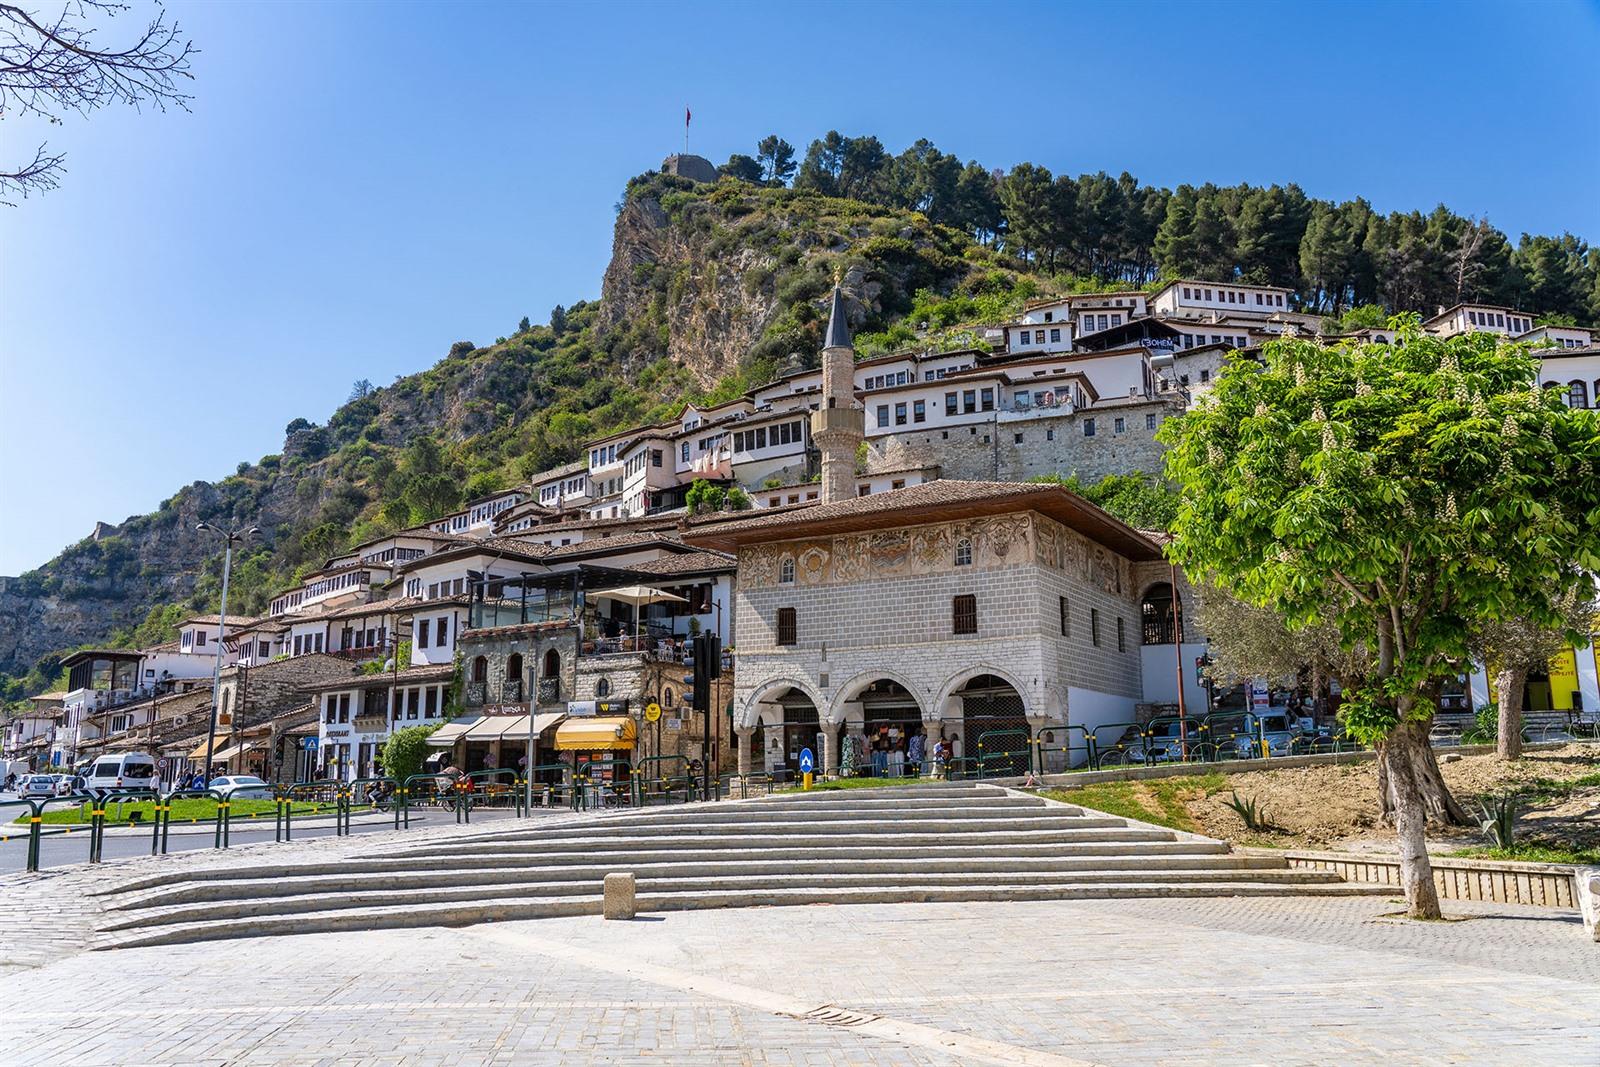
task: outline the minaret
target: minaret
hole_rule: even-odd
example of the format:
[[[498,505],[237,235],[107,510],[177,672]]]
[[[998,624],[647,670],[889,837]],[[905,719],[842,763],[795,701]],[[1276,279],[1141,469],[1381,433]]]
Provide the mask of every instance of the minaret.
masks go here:
[[[864,412],[855,405],[854,373],[855,355],[840,288],[836,285],[833,291],[831,308],[822,353],[822,398],[820,408],[811,415],[812,440],[820,451],[822,464],[822,503],[827,504],[852,499],[856,496],[855,456],[858,445],[864,438]]]

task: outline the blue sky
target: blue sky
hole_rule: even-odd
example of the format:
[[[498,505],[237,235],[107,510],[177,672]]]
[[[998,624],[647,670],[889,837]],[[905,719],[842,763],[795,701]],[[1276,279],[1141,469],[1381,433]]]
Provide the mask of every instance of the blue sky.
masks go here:
[[[920,137],[994,168],[1031,160],[1058,172],[1129,171],[1148,184],[1297,182],[1316,197],[1366,196],[1381,210],[1450,207],[1489,218],[1508,233],[1569,231],[1600,242],[1600,126],[1591,66],[1600,48],[1600,8],[1593,4],[723,4],[166,3],[197,45],[193,113],[108,111],[55,126],[7,120],[0,147],[9,162],[43,139],[69,156],[63,188],[0,210],[0,573],[35,567],[93,526],[150,510],[181,486],[276,451],[292,417],[323,421],[361,377],[383,384],[432,364],[458,339],[489,343],[526,315],[542,322],[553,305],[597,296],[623,183],[681,145],[683,107],[695,110],[690,149],[719,161],[775,131],[800,148],[829,129],[875,134],[894,152]],[[118,20],[128,33],[144,6]]]

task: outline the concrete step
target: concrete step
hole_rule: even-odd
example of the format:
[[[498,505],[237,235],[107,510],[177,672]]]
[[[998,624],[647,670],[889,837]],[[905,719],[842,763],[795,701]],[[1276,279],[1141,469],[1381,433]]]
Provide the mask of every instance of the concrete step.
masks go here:
[[[126,911],[100,928],[107,931],[189,922],[373,907],[415,906],[435,902],[458,902],[506,898],[545,898],[592,895],[606,872],[600,871],[588,879],[422,888],[381,888],[279,897],[262,897],[143,908]],[[1164,872],[1109,869],[1068,874],[1037,875],[1017,869],[1003,874],[905,874],[887,883],[880,874],[856,873],[674,877],[637,873],[639,893],[675,894],[797,890],[944,887],[986,887],[998,881],[1038,888],[1106,884],[1230,883],[1245,880],[1236,870]],[[1343,882],[1332,872],[1287,868],[1275,871],[1251,871],[1247,880],[1262,884],[1327,885]]]
[[[489,835],[452,838],[445,847],[461,849],[507,846],[518,843],[551,843],[567,840],[646,839],[652,836],[716,835],[792,835],[810,839],[844,830],[854,834],[902,835],[907,833],[978,834],[999,830],[1009,831],[1123,828],[1128,820],[1112,816],[1056,814],[1022,817],[984,817],[920,815],[915,813],[899,818],[857,814],[831,818],[756,818],[740,821],[658,820],[621,820],[610,822],[568,821],[565,825],[540,827],[511,827]]]
[[[1069,858],[1002,857],[990,859],[870,858],[773,860],[764,856],[733,860],[675,856],[672,860],[640,862],[636,855],[601,855],[569,865],[547,865],[484,869],[459,867],[408,872],[403,879],[406,888],[441,888],[563,882],[598,882],[608,873],[625,869],[644,879],[725,877],[764,878],[856,876],[892,883],[917,877],[952,876],[994,879],[1016,875],[1038,878],[1074,878],[1108,870],[1153,876],[1180,875],[1192,872],[1272,872],[1289,870],[1283,858],[1269,855],[1206,855],[1184,856],[1131,854]],[[115,895],[107,900],[107,909],[116,911],[184,904],[396,888],[395,872],[343,872],[172,884]]]
[[[732,907],[870,903],[969,902],[1000,900],[1056,900],[1125,897],[1266,896],[1391,894],[1393,887],[1344,883],[1314,884],[1243,880],[1222,882],[1118,883],[1045,885],[996,883],[980,886],[900,886],[779,889],[739,889],[639,894],[638,907],[643,912]],[[453,925],[599,913],[602,900],[597,894],[548,898],[498,898],[464,902],[452,901],[194,921],[107,933],[92,946],[98,950],[274,935]]]
[[[1018,859],[1029,863],[1080,859],[1090,862],[1133,854],[1177,860],[1227,856],[1230,849],[1225,843],[1197,838],[1178,840],[1104,840],[1063,843],[1049,840],[976,849],[969,843],[954,844],[939,840],[915,843],[873,840],[865,844],[841,844],[835,838],[818,845],[792,841],[757,851],[734,847],[708,847],[705,839],[692,839],[681,850],[644,852],[614,847],[614,842],[596,843],[596,848],[547,853],[532,850],[511,854],[479,852],[439,857],[437,866],[405,854],[307,863],[255,862],[249,868],[213,867],[134,878],[94,892],[94,896],[109,896],[166,886],[239,880],[255,881],[353,873],[382,874],[399,880],[442,868],[477,871],[517,870],[567,865],[608,864],[613,871],[631,864],[680,860],[687,862],[735,861],[750,858],[782,863],[808,861],[844,861],[965,862]]]

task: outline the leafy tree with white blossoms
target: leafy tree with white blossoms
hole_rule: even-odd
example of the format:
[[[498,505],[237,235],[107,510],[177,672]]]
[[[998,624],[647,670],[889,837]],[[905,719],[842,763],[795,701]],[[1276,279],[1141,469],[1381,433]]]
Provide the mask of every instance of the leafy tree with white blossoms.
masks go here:
[[[1378,749],[1380,782],[1396,824],[1404,888],[1411,916],[1436,919],[1440,912],[1424,838],[1428,813],[1448,801],[1428,739],[1438,681],[1469,662],[1471,636],[1484,622],[1523,618],[1537,626],[1562,626],[1561,607],[1600,565],[1600,414],[1568,408],[1536,387],[1537,359],[1485,332],[1444,339],[1421,333],[1415,315],[1398,319],[1396,345],[1323,344],[1293,337],[1267,344],[1261,364],[1238,358],[1225,369],[1209,398],[1164,428],[1168,476],[1182,492],[1171,552],[1192,576],[1282,615],[1291,627],[1332,624],[1345,645],[1371,656],[1370,674],[1345,688],[1341,717],[1349,733]]]

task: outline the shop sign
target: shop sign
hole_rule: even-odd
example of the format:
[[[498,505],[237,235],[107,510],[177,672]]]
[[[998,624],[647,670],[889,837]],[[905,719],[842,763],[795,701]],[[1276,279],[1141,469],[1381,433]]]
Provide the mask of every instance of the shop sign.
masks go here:
[[[644,713],[644,717],[646,721],[654,723],[660,719],[662,714],[662,709],[659,703],[652,702],[646,706]]]
[[[682,730],[685,722],[680,718],[669,718],[665,720],[667,730]]]
[[[482,712],[487,715],[524,715],[529,713],[529,705],[525,702],[489,704],[483,705]]]

